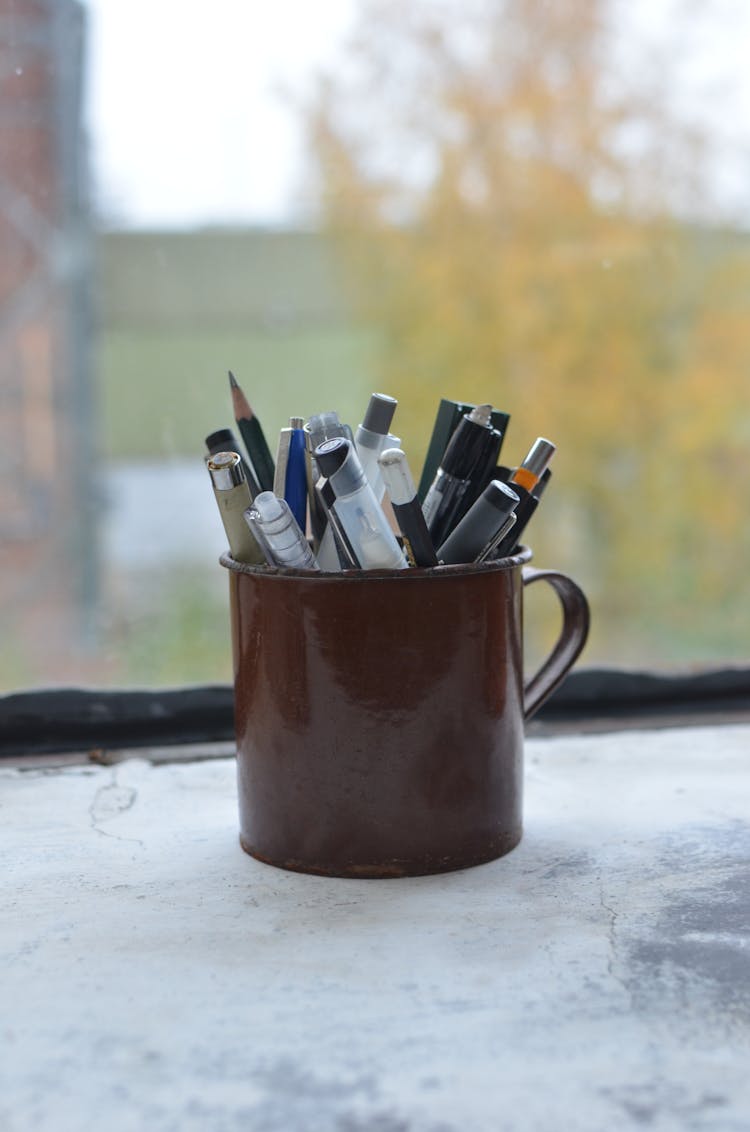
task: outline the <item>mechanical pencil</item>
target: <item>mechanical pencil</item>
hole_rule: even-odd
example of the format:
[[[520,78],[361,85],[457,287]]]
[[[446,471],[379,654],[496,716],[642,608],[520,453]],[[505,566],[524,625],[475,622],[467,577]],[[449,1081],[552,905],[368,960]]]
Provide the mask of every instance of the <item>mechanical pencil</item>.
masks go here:
[[[242,456],[239,443],[233,431],[227,427],[215,431],[205,438],[205,444],[209,456],[222,452],[237,452],[241,457],[241,462],[250,491],[251,497],[257,495],[260,490],[254,475],[247,462]]]
[[[552,442],[540,436],[535,441],[527,455],[519,466],[513,472],[508,482],[512,484],[517,484],[529,491],[533,490],[545,470],[557,447]]]
[[[244,510],[252,504],[251,493],[245,477],[241,457],[236,451],[218,452],[208,458],[207,466],[232,557],[237,561],[252,564],[259,564],[265,561],[264,553],[243,519]]]

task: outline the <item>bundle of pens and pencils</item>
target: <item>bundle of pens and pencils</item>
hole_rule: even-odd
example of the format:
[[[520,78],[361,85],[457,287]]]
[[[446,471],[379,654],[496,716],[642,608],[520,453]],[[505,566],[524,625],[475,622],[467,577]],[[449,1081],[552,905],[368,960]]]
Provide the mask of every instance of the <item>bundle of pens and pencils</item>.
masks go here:
[[[280,434],[275,461],[270,451],[259,422],[231,371],[229,375],[234,416],[245,448],[244,456],[231,429],[222,429],[206,437],[207,465],[233,559],[239,562],[307,570],[398,569],[493,561],[513,552],[551,477],[548,465],[556,446],[540,436],[517,468],[498,464],[509,416],[488,404],[472,405],[441,399],[418,490],[399,439],[389,431],[398,402],[390,396],[374,393],[355,432],[332,411],[318,413],[306,420],[294,416]]]

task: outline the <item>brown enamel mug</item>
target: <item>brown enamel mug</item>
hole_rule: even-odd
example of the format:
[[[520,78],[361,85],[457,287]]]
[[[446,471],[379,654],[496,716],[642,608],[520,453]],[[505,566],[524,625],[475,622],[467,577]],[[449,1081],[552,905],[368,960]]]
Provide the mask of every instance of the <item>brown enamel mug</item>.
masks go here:
[[[254,857],[282,868],[334,876],[383,877],[436,873],[483,863],[509,852],[522,838],[523,725],[562,680],[585,645],[589,621],[588,602],[579,587],[562,573],[528,568],[532,552],[522,547],[516,555],[490,564],[387,571],[356,571],[334,574],[247,566],[222,555],[221,563],[229,569],[241,846]],[[562,605],[563,627],[551,654],[524,688],[522,631],[523,587],[541,581],[551,584]]]

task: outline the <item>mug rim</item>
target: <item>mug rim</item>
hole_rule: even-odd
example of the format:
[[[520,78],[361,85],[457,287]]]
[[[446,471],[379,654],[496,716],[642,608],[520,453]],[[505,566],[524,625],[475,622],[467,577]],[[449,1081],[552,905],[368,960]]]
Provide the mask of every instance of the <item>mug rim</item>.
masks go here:
[[[401,570],[380,568],[367,570],[355,569],[336,571],[317,571],[286,567],[275,567],[265,564],[258,565],[240,562],[234,559],[228,549],[220,556],[219,563],[233,573],[283,580],[303,579],[311,582],[339,580],[347,582],[354,582],[359,580],[404,581],[427,578],[434,579],[446,579],[452,577],[509,571],[528,564],[532,558],[532,549],[522,544],[514,554],[490,562],[443,565],[432,567],[411,567]]]

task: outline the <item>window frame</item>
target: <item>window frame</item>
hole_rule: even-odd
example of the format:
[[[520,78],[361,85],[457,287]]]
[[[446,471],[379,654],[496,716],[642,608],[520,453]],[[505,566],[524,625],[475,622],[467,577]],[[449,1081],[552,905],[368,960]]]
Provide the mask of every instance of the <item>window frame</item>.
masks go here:
[[[0,697],[0,763],[57,754],[79,754],[77,761],[108,761],[108,752],[151,748],[174,749],[174,760],[191,756],[181,748],[203,745],[194,757],[225,757],[224,745],[234,741],[233,687],[229,684],[150,690],[95,690],[60,688],[14,692]],[[750,722],[750,665],[703,669],[689,674],[584,667],[571,673],[527,725],[528,736],[543,736],[574,732],[609,731]]]

